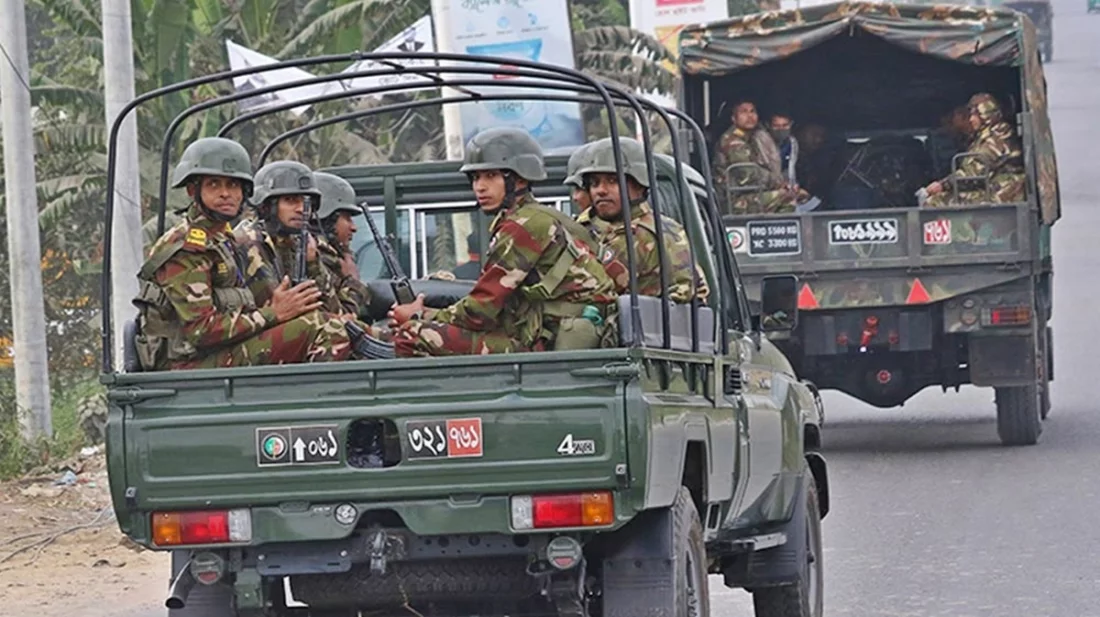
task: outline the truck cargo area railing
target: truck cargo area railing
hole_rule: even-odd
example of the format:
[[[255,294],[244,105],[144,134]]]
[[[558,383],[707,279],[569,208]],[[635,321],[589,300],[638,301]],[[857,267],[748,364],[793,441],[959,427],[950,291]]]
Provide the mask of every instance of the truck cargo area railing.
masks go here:
[[[1031,231],[1038,226],[1037,212],[1027,203],[936,208],[917,208],[913,207],[758,215],[723,215],[723,223],[741,272],[747,275],[787,274],[812,275],[816,272],[877,269],[904,269],[912,271],[940,267],[985,265],[1011,267],[1031,260],[1035,248]]]
[[[338,54],[278,62],[261,66],[225,71],[181,82],[140,95],[125,106],[113,122],[108,136],[108,165],[105,215],[102,332],[104,373],[114,371],[114,324],[110,309],[112,291],[111,252],[117,166],[117,145],[121,125],[139,105],[163,96],[243,76],[294,67],[316,67],[337,62],[366,62],[381,68],[338,72],[216,97],[196,103],[177,115],[168,126],[162,143],[158,201],[158,234],[164,234],[168,172],[177,132],[191,116],[248,98],[282,91],[363,77],[420,76],[422,80],[324,94],[240,115],[222,127],[217,134],[226,136],[236,126],[286,109],[373,94],[422,91],[443,87],[463,94],[432,99],[411,100],[317,120],[279,136],[277,142],[331,124],[387,112],[437,105],[498,100],[563,101],[601,105],[609,119],[615,119],[620,108],[634,113],[641,129],[642,144],[648,160],[654,160],[653,139],[647,112],[657,115],[672,136],[680,136],[683,126],[696,151],[701,153],[709,199],[703,203],[704,230],[688,230],[689,235],[710,232],[717,242],[722,232],[702,129],[683,112],[661,106],[575,70],[549,64],[511,58],[432,52],[396,52]],[[716,251],[717,282],[711,289],[711,308],[690,304],[691,351],[700,351],[700,337],[719,354],[729,353],[728,328],[746,325],[726,323],[740,311],[730,309],[737,300],[731,288],[738,267],[727,251]],[[622,319],[631,347],[655,346],[643,333],[635,263],[635,241],[628,207],[623,209],[630,292]],[[660,331],[658,348],[672,350],[668,257],[664,245],[658,193],[649,194],[656,220],[657,250],[661,264]],[[680,208],[687,208],[683,145],[678,138],[672,140],[672,157],[675,162]],[[620,194],[628,195],[617,121],[607,123],[615,155]],[[700,333],[700,311],[710,311],[713,332]],[[470,87],[523,90],[504,95],[478,93]],[[649,185],[657,186],[655,165],[649,165]],[[275,145],[269,143],[261,155],[261,166]],[[409,65],[409,61],[430,61],[432,65]],[[694,262],[696,244],[690,245]]]

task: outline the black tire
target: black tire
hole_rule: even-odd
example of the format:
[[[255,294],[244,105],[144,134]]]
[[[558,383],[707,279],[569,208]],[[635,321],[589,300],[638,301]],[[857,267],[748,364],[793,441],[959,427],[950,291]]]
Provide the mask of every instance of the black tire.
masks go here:
[[[689,490],[682,486],[670,510],[644,512],[633,528],[629,527],[615,553],[626,557],[615,559],[614,571],[609,571],[609,561],[604,562],[602,603],[600,614],[604,617],[636,617],[643,615],[674,617],[709,617],[710,611],[706,548],[701,521]],[[655,549],[647,537],[663,537],[672,540],[660,542],[667,548]],[[648,571],[639,563],[660,564],[657,568]],[[673,563],[672,569],[667,568],[666,563]],[[673,580],[664,580],[669,575]]]
[[[800,578],[796,583],[772,587],[761,587],[753,590],[753,602],[756,617],[821,617],[823,613],[824,562],[820,510],[815,482],[808,467],[805,471],[806,497],[802,500],[804,512],[794,514],[803,520],[806,537],[805,563]]]
[[[211,586],[197,583],[190,592],[182,609],[167,609],[167,617],[237,617],[237,612],[234,607],[232,587],[226,584],[219,584]],[[176,550],[171,553],[171,571],[172,579],[184,567],[190,562],[190,550]],[[166,587],[165,598],[169,594]]]
[[[997,412],[997,431],[1003,445],[1012,446],[1036,445],[1042,432],[1041,407],[1041,397],[1037,385],[1002,387],[994,389]]]
[[[673,510],[674,532],[674,559],[676,563],[676,580],[673,585],[676,592],[676,610],[674,614],[678,617],[709,617],[710,613],[708,576],[707,571],[707,556],[700,517],[688,488],[681,486]]]

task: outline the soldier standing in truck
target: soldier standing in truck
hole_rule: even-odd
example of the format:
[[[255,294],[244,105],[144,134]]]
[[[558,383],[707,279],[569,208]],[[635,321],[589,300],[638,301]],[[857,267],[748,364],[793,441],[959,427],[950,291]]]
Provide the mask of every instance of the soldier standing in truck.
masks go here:
[[[314,172],[313,176],[320,195],[320,205],[317,211],[317,248],[322,265],[333,283],[334,292],[345,312],[360,316],[370,302],[370,291],[361,280],[350,245],[357,229],[351,217],[363,213],[357,204],[354,189],[348,181],[336,175],[322,172]]]
[[[1010,124],[1004,120],[1002,108],[993,96],[987,93],[977,93],[968,102],[970,123],[973,137],[967,153],[974,156],[968,156],[960,162],[957,170],[944,179],[932,183],[924,188],[929,196],[926,206],[933,207],[982,203],[1007,203],[1023,201],[1025,197],[1025,176],[1021,141],[1015,134]],[[957,202],[953,196],[948,184],[954,179],[960,183]],[[979,186],[972,187],[966,186],[970,178],[985,178]]]
[[[626,201],[621,197],[612,142],[609,138],[595,142],[578,172],[591,197],[592,209],[603,224],[599,253],[601,262],[614,281],[619,294],[629,294],[629,275],[624,217],[624,200],[630,204],[635,253],[635,266],[638,294],[657,297],[661,295],[661,267],[655,214],[647,199],[649,184],[648,167],[643,146],[634,139],[622,138],[618,143],[623,154],[628,193]],[[672,303],[690,303],[694,298],[704,302],[710,293],[698,264],[693,262],[688,239],[684,228],[672,218],[664,215],[661,220],[669,280],[668,295]]]
[[[422,295],[410,304],[395,306],[390,312],[396,356],[429,356],[500,353],[567,348],[598,347],[608,331],[615,311],[615,285],[596,258],[594,241],[586,231],[569,216],[537,202],[530,193],[530,182],[547,178],[541,146],[520,128],[494,128],[477,133],[468,143],[461,172],[468,174],[482,212],[494,217],[490,225],[490,241],[481,274],[470,293],[451,306],[437,311],[424,308]]]
[[[352,354],[353,346],[340,321],[327,319],[320,311],[320,292],[311,280],[291,287],[287,279],[276,285],[266,306],[258,304],[244,281],[244,267],[229,222],[239,215],[242,203],[253,190],[250,156],[241,144],[224,138],[203,138],[188,146],[173,174],[172,188],[185,188],[191,200],[184,219],[157,239],[139,273],[139,295],[133,300],[139,311],[136,345],[138,358],[144,370],[168,370],[343,360]]]

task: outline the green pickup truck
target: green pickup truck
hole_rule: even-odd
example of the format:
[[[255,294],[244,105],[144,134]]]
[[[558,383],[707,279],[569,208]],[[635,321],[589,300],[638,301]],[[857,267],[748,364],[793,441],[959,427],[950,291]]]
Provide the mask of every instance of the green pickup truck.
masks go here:
[[[800,380],[748,310],[743,286],[703,175],[685,166],[682,176],[669,156],[656,156],[658,211],[685,224],[712,293],[708,306],[669,305],[670,318],[662,319],[662,298],[619,298],[623,316],[636,300],[640,320],[622,319],[618,348],[419,359],[394,359],[141,373],[128,326],[123,368],[103,374],[110,402],[107,441],[110,487],[119,527],[132,540],[153,550],[171,551],[173,567],[166,604],[172,617],[345,616],[372,614],[452,615],[709,616],[708,574],[722,574],[726,585],[751,590],[759,617],[817,617],[823,613],[821,520],[829,511],[829,485],[821,445],[822,404],[816,390]],[[466,293],[471,282],[424,279],[425,273],[453,267],[470,248],[455,238],[484,238],[487,221],[477,212],[467,180],[454,161],[337,168],[395,240],[416,292],[425,293],[429,305],[444,306]],[[381,321],[392,298],[388,271],[376,272],[378,246],[358,241],[358,261],[377,299],[364,317]],[[537,199],[566,209],[564,157],[548,157],[549,179],[534,186]],[[795,312],[792,277],[773,277],[762,282],[777,311]]]
[[[792,115],[801,141],[797,168],[799,185],[821,200],[817,206],[788,214],[748,214],[725,209],[723,218],[752,302],[759,302],[755,286],[765,277],[786,274],[800,277],[798,325],[773,337],[803,378],[882,408],[899,406],[928,386],[957,389],[966,384],[994,388],[999,439],[1006,445],[1035,445],[1050,407],[1050,383],[1053,379],[1053,266],[1050,230],[1060,215],[1058,179],[1038,37],[1034,24],[1022,14],[1008,9],[868,3],[835,3],[690,27],[681,33],[684,111],[715,134],[729,126],[729,111],[719,112],[728,96],[744,96],[756,102],[762,124],[776,108]],[[1009,201],[990,199],[994,179],[979,174],[943,184],[951,195],[960,189],[980,196],[963,206],[927,207],[918,198],[922,188],[962,167],[969,153],[966,137],[954,137],[940,125],[943,117],[981,91],[1000,100],[1005,122],[1022,145],[1023,198]],[[761,187],[732,187],[728,201],[758,191]]]

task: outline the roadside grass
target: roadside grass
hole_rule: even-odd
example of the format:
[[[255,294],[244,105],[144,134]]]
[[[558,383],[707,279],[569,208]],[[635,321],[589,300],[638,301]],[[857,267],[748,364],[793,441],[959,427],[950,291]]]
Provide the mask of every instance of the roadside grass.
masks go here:
[[[79,421],[79,404],[82,398],[102,391],[103,387],[94,377],[77,383],[54,389],[51,394],[53,434],[52,438],[39,440],[34,444],[22,439],[18,411],[15,399],[14,372],[8,369],[0,372],[0,480],[11,479],[55,459],[67,457],[86,444],[86,439]]]

